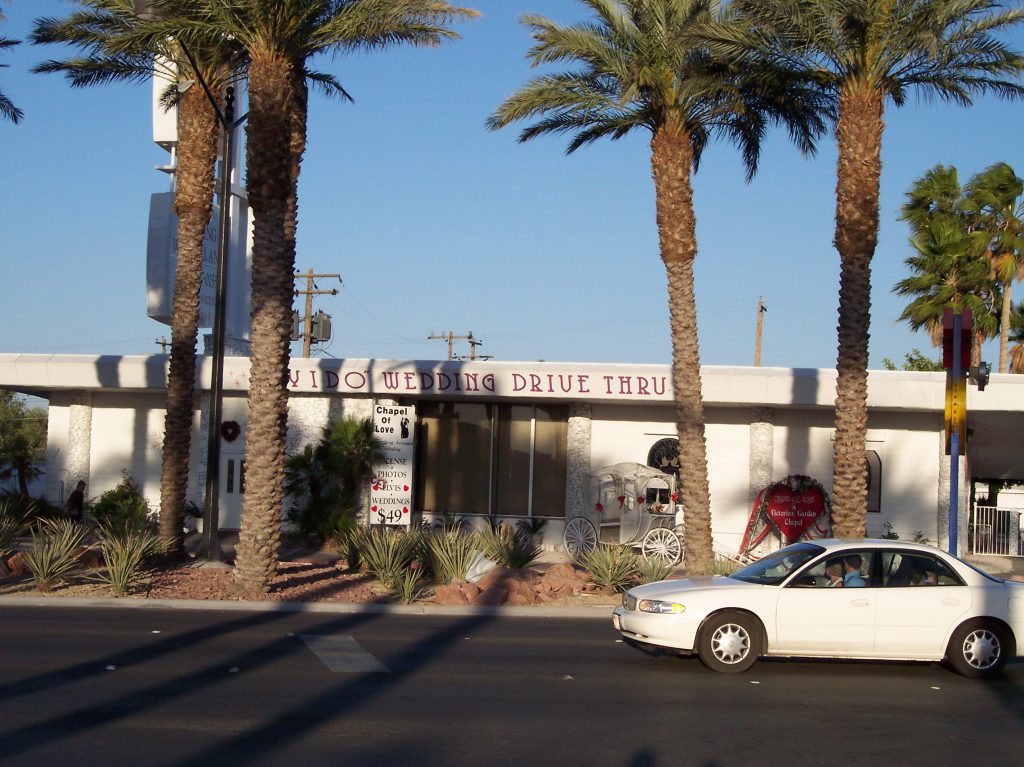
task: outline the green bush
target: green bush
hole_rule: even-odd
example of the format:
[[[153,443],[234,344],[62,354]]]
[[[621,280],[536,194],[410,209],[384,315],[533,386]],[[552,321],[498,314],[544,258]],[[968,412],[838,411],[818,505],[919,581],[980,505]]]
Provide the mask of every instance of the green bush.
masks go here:
[[[616,592],[623,592],[636,583],[639,566],[639,557],[627,547],[602,544],[588,552],[580,553],[575,562],[588,571],[593,581],[607,591]]]
[[[33,535],[31,546],[25,557],[25,564],[37,589],[41,591],[48,591],[78,568],[79,564],[76,554],[76,550],[83,547],[87,533],[84,527],[70,520],[63,519],[45,522]]]
[[[481,554],[502,566],[514,569],[525,567],[534,562],[540,555],[542,548],[534,542],[530,530],[502,523],[480,529],[475,533]]]
[[[450,583],[454,579],[465,579],[474,556],[477,551],[475,537],[458,530],[445,532],[436,532],[426,536],[431,567],[438,581],[444,584]]]
[[[325,543],[339,537],[355,518],[358,498],[375,465],[383,460],[383,443],[374,433],[372,419],[343,418],[332,422],[323,429],[320,439],[315,445],[306,445],[300,452],[286,457],[284,490],[291,499],[291,505],[286,513],[286,520],[294,526],[302,537],[316,536]]]
[[[149,506],[139,487],[127,472],[122,470],[122,479],[114,488],[103,493],[98,500],[86,504],[86,511],[94,517],[99,527],[103,529],[125,531],[135,529],[145,529],[151,526]]]

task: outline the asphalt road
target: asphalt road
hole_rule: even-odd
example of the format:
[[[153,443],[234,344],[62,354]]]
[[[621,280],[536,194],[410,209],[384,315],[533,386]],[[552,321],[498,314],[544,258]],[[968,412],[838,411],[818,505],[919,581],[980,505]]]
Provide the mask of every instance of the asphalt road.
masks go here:
[[[741,675],[713,675],[695,659],[651,658],[618,642],[609,622],[583,619],[298,614],[0,607],[0,765],[301,765],[587,765],[659,765],[901,765],[1018,764],[1024,727],[1024,664],[1013,664],[1005,678],[990,684],[963,679],[937,665],[768,661]]]

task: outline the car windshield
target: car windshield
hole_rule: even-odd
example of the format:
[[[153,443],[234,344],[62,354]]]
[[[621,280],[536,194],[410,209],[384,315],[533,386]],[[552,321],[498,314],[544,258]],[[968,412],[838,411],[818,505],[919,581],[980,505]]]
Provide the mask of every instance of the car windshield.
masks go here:
[[[822,547],[808,543],[798,543],[769,554],[748,566],[730,575],[729,577],[751,583],[767,585],[778,585],[793,572],[825,551]]]

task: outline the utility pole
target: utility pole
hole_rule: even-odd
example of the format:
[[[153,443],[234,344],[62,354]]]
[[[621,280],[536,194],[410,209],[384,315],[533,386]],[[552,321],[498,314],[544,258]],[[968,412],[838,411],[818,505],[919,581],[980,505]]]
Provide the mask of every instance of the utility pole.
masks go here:
[[[485,342],[482,340],[475,340],[472,331],[470,331],[466,339],[470,347],[470,353],[468,358],[470,361],[474,361],[478,359],[484,360],[491,359],[494,355],[482,355],[478,356],[476,352],[476,347],[480,346]],[[456,354],[456,359],[464,359],[466,358]]]
[[[160,346],[162,351],[161,350],[162,355],[167,353],[167,348],[170,344],[166,337],[162,337],[159,339],[155,339],[154,343]]]
[[[449,361],[457,359],[466,359],[466,357],[454,354],[454,342],[458,340],[464,340],[468,342],[470,347],[470,351],[469,360],[486,359],[490,359],[492,355],[482,355],[478,357],[476,353],[476,347],[483,344],[483,340],[476,340],[471,330],[467,335],[456,336],[451,330],[446,333],[437,334],[432,331],[431,335],[427,337],[427,340],[437,340],[446,341],[448,346],[448,354],[447,358]]]
[[[754,366],[761,367],[761,353],[762,341],[763,321],[767,308],[763,297],[759,297],[757,312],[756,337],[755,356]]]
[[[314,279],[327,278],[336,278],[341,282],[340,274],[323,274],[315,273],[311,267],[306,273],[295,272],[295,279],[306,279],[306,289],[293,291],[296,296],[302,295],[306,296],[305,305],[305,310],[303,340],[303,358],[310,358],[313,319],[312,304],[314,295],[337,295],[338,289],[324,290],[315,289]]]

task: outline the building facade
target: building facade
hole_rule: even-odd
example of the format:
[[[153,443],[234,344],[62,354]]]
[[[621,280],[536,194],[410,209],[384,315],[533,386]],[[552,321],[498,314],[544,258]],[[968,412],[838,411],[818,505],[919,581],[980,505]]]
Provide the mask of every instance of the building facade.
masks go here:
[[[559,545],[565,520],[584,513],[588,478],[600,468],[623,462],[663,465],[676,443],[669,366],[570,363],[292,359],[290,368],[289,453],[318,438],[323,425],[341,416],[371,417],[377,403],[414,407],[415,444],[412,491],[414,516],[545,520],[545,545]],[[92,497],[114,486],[126,472],[139,483],[154,510],[158,509],[167,357],[0,356],[0,386],[50,399],[46,494],[51,500],[62,499],[79,479],[87,480]],[[716,545],[724,554],[738,550],[757,494],[768,484],[794,474],[809,475],[831,493],[835,371],[706,366],[702,370],[713,530]],[[871,371],[869,382],[868,466],[871,488],[867,529],[873,537],[892,530],[904,538],[920,537],[948,547],[950,467],[944,433],[945,374]],[[966,550],[970,479],[1024,479],[1024,376],[996,376],[984,392],[969,390],[969,444],[959,467],[960,551]],[[249,359],[225,359],[220,488],[221,527],[238,528],[242,512]],[[197,394],[188,496],[201,506],[206,477],[207,394]],[[197,373],[197,391],[208,391],[211,362],[206,358]]]

